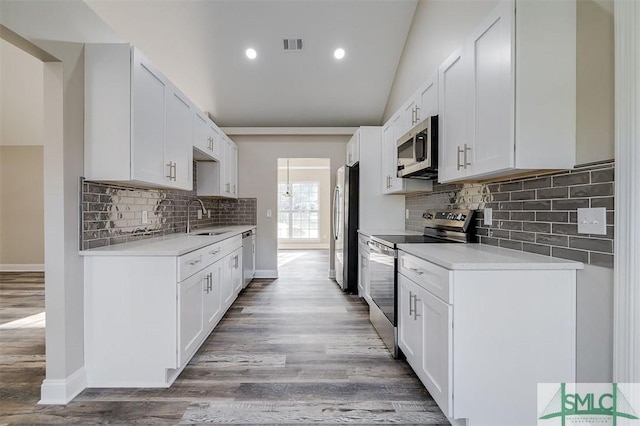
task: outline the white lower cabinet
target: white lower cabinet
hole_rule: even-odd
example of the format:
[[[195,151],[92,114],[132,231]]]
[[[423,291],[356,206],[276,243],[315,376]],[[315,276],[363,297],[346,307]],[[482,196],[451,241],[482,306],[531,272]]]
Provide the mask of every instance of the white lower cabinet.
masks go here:
[[[242,238],[238,235],[180,256],[128,256],[97,255],[85,256],[85,361],[88,387],[169,387],[235,300],[242,287]]]
[[[535,269],[450,270],[400,251],[398,261],[398,344],[408,362],[440,408],[453,424],[498,426],[537,424],[537,383],[576,382],[576,270]]]

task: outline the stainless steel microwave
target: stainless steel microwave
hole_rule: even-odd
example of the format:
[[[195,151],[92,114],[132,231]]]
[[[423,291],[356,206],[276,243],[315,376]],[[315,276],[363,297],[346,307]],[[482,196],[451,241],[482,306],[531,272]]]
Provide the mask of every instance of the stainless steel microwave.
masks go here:
[[[430,116],[419,123],[398,139],[397,144],[397,176],[404,178],[437,179],[438,143],[438,116]]]

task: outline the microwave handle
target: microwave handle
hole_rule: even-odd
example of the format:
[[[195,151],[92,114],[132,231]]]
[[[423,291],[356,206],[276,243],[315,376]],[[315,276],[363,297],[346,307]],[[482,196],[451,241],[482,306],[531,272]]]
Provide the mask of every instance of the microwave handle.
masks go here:
[[[428,142],[427,138],[427,134],[425,132],[421,132],[416,134],[414,138],[414,157],[416,162],[421,162],[425,160],[428,156],[427,149]]]

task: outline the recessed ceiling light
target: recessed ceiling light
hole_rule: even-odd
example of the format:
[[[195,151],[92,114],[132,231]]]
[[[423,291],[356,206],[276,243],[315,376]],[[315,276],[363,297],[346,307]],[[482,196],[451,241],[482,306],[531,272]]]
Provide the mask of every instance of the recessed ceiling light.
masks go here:
[[[257,57],[257,53],[255,49],[251,48],[248,48],[245,53],[248,58],[250,59],[254,59]]]
[[[334,51],[334,56],[336,59],[340,59],[344,58],[345,54],[345,50],[341,48],[339,48]]]

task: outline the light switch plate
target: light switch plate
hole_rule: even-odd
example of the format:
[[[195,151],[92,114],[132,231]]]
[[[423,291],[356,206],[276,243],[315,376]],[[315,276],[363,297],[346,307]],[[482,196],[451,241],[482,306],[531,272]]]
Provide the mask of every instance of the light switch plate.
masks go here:
[[[142,210],[142,216],[141,220],[142,224],[147,224],[148,222],[148,211],[144,210]]]
[[[272,218],[272,211],[271,209],[267,209],[266,212],[266,216],[270,218],[271,216]]]
[[[578,234],[585,234],[606,235],[606,208],[577,208]]]
[[[202,219],[202,210],[197,210],[197,217],[198,219]]]
[[[483,224],[486,225],[492,225],[492,208],[484,208],[484,215]]]

